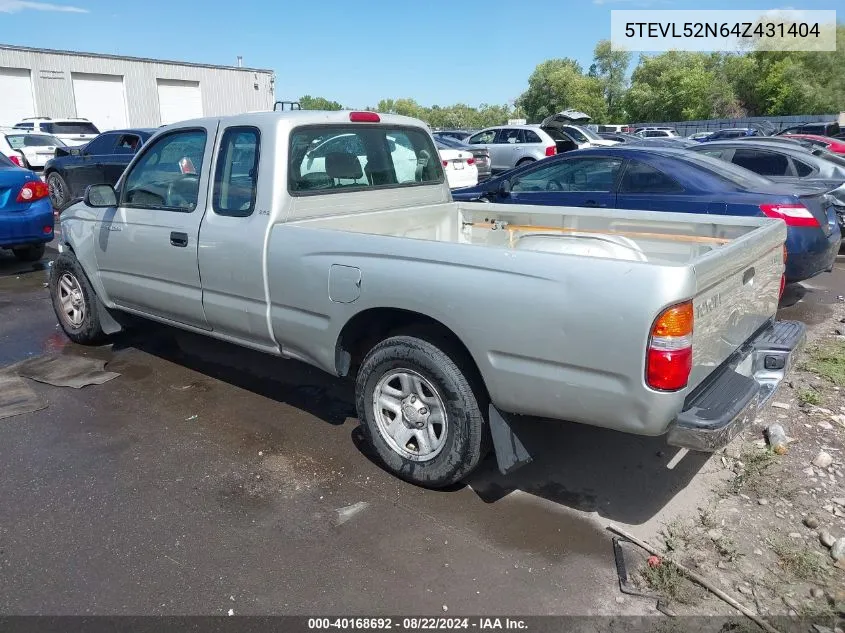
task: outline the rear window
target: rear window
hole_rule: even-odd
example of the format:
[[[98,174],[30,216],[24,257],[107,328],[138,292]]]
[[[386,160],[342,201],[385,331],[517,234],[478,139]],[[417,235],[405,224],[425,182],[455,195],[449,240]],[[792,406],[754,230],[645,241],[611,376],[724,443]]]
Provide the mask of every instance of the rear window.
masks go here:
[[[297,128],[291,134],[289,158],[289,190],[292,195],[320,194],[381,188],[390,188],[443,183],[444,177],[439,156],[428,134],[417,128],[376,125],[322,125]]]
[[[28,134],[21,134],[19,135],[7,135],[6,139],[11,148],[17,150],[23,147],[64,146],[64,143],[53,137],[48,135]]]
[[[95,135],[99,134],[99,130],[92,123],[86,122],[51,122],[41,124],[42,130],[51,134],[91,134]]]

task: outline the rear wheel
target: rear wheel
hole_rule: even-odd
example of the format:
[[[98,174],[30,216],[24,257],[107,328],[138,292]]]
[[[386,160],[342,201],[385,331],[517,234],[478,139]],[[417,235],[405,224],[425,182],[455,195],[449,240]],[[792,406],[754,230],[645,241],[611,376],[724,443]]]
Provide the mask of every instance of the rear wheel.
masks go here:
[[[447,486],[458,482],[477,466],[485,450],[486,420],[477,396],[465,374],[452,357],[435,344],[414,336],[393,336],[379,343],[368,353],[359,370],[356,383],[356,407],[366,436],[387,468],[398,476],[413,483],[434,488]]]
[[[518,167],[526,165],[537,161],[531,158],[524,158],[517,162],[516,167]]]
[[[42,244],[32,245],[26,247],[16,248],[12,249],[15,256],[19,261],[28,262],[32,262],[39,261],[43,256],[45,252],[45,244],[41,243]]]
[[[63,177],[56,172],[51,172],[47,178],[47,182],[50,200],[54,209],[61,210],[69,202],[69,189],[67,184]]]
[[[71,340],[80,344],[93,345],[101,342],[106,338],[99,321],[98,304],[95,293],[80,264],[72,253],[62,253],[53,264],[49,283],[53,307],[62,328]]]

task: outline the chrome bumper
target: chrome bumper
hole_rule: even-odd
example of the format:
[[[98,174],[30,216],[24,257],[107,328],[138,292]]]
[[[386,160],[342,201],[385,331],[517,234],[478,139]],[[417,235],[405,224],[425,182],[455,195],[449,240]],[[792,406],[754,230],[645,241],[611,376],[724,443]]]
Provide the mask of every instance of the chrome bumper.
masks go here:
[[[687,398],[684,409],[670,426],[667,440],[670,445],[706,452],[715,451],[725,446],[756,417],[757,413],[771,398],[793,363],[805,340],[806,328],[804,324],[796,321],[777,321],[759,332],[739,349],[712,375]]]

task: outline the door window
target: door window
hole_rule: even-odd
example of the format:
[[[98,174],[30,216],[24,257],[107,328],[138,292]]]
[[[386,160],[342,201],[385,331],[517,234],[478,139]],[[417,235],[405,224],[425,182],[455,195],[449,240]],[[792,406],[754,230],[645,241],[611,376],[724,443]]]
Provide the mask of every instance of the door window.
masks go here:
[[[523,130],[523,138],[525,143],[534,143],[539,144],[543,142],[542,140],[534,131],[525,129],[527,130]]]
[[[580,158],[556,161],[551,164],[540,165],[529,173],[521,175],[512,185],[511,190],[515,192],[544,192],[551,191],[574,192],[611,192],[622,163],[622,159],[595,157]]]
[[[637,161],[631,161],[626,169],[621,182],[620,193],[635,193],[639,194],[650,193],[657,193],[662,194],[683,192],[683,188],[676,181],[657,169],[647,164]]]
[[[243,217],[251,215],[255,207],[259,158],[260,132],[256,127],[230,127],[224,132],[218,154],[215,174],[212,209],[220,215]]]
[[[792,161],[797,173],[798,177],[805,177],[811,175],[815,171],[813,167],[803,162],[793,158]]]
[[[488,144],[493,142],[496,136],[496,130],[485,130],[474,135],[469,138],[467,142],[470,144]]]
[[[117,141],[114,153],[119,154],[134,154],[141,146],[140,136],[129,134],[120,135]]]
[[[496,142],[504,144],[515,144],[522,143],[521,134],[522,130],[518,129],[504,129],[500,131],[500,135]]]
[[[176,211],[191,212],[197,206],[199,190],[199,179],[202,169],[206,140],[206,130],[193,129],[174,132],[161,137],[145,148],[144,153],[128,174],[124,183],[121,202],[122,206],[161,209]]]
[[[746,149],[737,149],[734,153],[732,162],[737,165],[764,176],[786,176],[790,175],[789,168],[789,161],[785,155],[767,151]]]
[[[116,139],[116,135],[110,134],[103,134],[92,140],[85,148],[84,153],[90,155],[105,155],[113,153],[113,151]]]

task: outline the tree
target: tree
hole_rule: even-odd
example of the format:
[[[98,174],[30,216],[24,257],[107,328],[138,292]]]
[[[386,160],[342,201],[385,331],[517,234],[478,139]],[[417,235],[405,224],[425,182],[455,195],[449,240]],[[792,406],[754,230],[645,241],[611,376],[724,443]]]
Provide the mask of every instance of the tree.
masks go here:
[[[519,97],[518,104],[524,111],[528,119],[533,122],[538,122],[548,116],[565,109],[574,109],[582,111],[590,115],[595,122],[607,120],[607,106],[601,81],[597,78],[584,75],[580,65],[572,59],[563,58],[545,61],[537,66],[528,81],[528,90]]]
[[[623,101],[626,90],[626,72],[631,60],[631,53],[623,50],[613,51],[609,40],[600,40],[594,50],[594,62],[591,66],[588,75],[597,78],[601,83],[607,107],[607,115],[610,122],[620,122],[626,120],[626,114]]]
[[[322,110],[335,111],[344,109],[343,105],[338,102],[328,100],[322,97],[313,97],[309,95],[300,97],[299,102],[302,109],[307,110]]]

